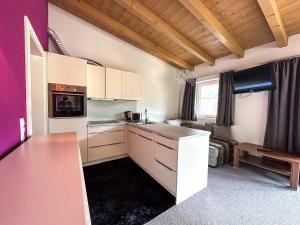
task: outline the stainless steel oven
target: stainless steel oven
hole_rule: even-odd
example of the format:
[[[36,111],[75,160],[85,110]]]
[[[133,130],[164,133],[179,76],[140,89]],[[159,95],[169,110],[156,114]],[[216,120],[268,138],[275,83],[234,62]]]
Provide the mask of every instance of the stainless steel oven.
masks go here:
[[[85,117],[87,109],[86,103],[87,105],[86,87],[69,85],[58,84],[48,83],[48,109],[49,117]]]

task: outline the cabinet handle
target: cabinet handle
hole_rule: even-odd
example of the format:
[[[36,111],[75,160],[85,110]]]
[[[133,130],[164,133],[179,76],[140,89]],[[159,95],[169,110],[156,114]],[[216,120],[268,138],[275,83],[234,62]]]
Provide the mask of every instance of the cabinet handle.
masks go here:
[[[156,142],[157,144],[166,148],[169,148],[167,149],[174,151],[172,150],[176,150],[166,145]]]
[[[175,172],[175,171],[161,162],[156,159],[155,160],[156,162],[164,167],[170,171]]]
[[[140,134],[136,134],[139,135],[141,137],[151,141],[153,141],[153,140],[144,136]]]
[[[95,146],[87,147],[90,148],[92,148],[90,149],[94,148],[107,146],[116,145],[122,144],[125,142],[119,142],[117,143],[107,144]]]

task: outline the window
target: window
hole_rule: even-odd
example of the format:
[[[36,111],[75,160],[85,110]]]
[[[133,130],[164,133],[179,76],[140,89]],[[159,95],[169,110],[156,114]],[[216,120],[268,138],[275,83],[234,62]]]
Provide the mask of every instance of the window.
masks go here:
[[[219,79],[214,79],[212,80],[196,82],[196,95],[195,110],[197,118],[215,118],[217,114],[218,99],[219,85]]]

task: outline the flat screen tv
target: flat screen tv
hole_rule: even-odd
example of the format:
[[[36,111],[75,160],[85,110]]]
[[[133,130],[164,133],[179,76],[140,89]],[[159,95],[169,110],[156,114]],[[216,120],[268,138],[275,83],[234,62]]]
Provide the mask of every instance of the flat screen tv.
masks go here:
[[[264,64],[266,65],[259,66],[244,70],[236,72],[232,75],[233,93],[235,94],[251,92],[257,92],[261,91],[274,89],[276,88],[276,84],[272,66],[272,64]]]

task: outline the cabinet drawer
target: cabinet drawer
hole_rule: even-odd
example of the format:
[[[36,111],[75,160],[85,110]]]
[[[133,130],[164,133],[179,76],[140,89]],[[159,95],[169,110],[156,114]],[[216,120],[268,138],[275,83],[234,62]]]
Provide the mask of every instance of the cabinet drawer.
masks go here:
[[[112,132],[96,133],[92,134],[88,134],[88,147],[94,147],[99,146],[112,144],[125,142],[124,141],[124,131],[114,131]]]
[[[89,126],[88,129],[88,133],[90,134],[103,132],[118,131],[123,131],[125,130],[125,126],[123,125],[105,125],[103,126]]]
[[[176,190],[177,174],[176,172],[168,168],[160,162],[157,160],[155,160],[154,163],[155,173],[155,177],[164,185],[168,188],[174,193],[176,194]]]
[[[138,128],[130,125],[128,127],[128,131],[130,131],[134,133],[138,133]]]
[[[139,134],[139,135],[151,140],[154,140],[155,134],[144,130],[142,129],[137,129],[137,134]]]
[[[155,141],[159,143],[161,143],[161,144],[174,149],[178,149],[178,141],[173,139],[172,139],[159,135],[156,134],[155,137]]]
[[[156,143],[155,146],[155,159],[156,159],[161,162],[165,165],[172,169],[172,170],[177,171],[177,154],[178,154],[177,150],[164,146],[158,143]]]
[[[122,142],[121,144],[117,144],[102,146],[98,147],[88,148],[88,161],[92,161],[110,157],[121,155],[125,153],[124,149],[124,145]]]

